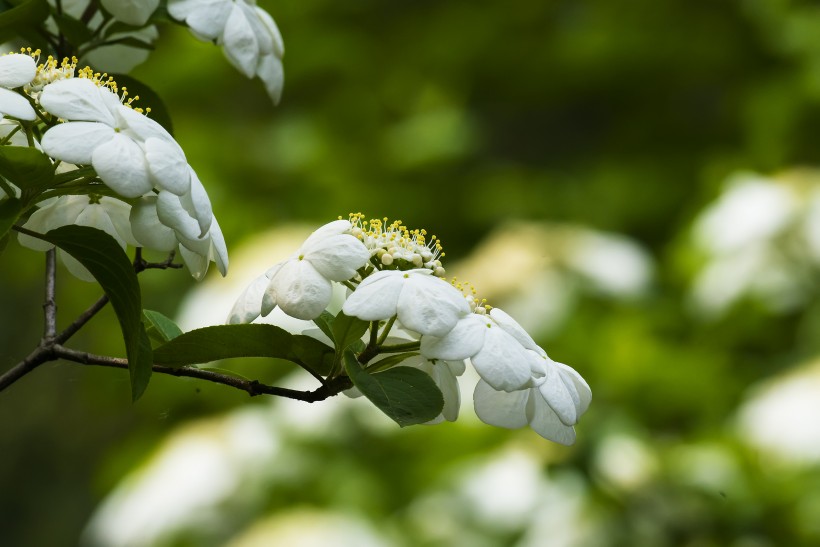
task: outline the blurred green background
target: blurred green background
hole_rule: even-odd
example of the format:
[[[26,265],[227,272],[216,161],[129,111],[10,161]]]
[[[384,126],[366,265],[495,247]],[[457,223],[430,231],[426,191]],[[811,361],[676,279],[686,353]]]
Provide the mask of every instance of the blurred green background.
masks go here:
[[[790,378],[820,401],[816,367],[820,318],[815,259],[798,253],[795,260],[808,278],[793,306],[773,308],[749,294],[709,317],[690,302],[692,286],[707,260],[689,235],[694,221],[738,170],[770,173],[820,163],[820,7],[814,2],[755,0],[708,2],[634,0],[494,2],[280,0],[259,2],[276,20],[286,41],[285,91],[281,106],[272,107],[260,82],[246,80],[225,61],[219,48],[195,40],[181,27],[165,28],[152,57],[132,74],[157,90],[173,116],[176,136],[209,192],[231,251],[261,232],[300,223],[316,226],[352,211],[400,219],[441,236],[453,271],[511,279],[490,303],[513,309],[534,292],[526,323],[553,358],[576,368],[592,386],[593,402],[570,449],[551,444],[528,429],[510,432],[478,424],[468,406],[457,423],[401,430],[384,422],[364,400],[307,404],[251,400],[243,393],[191,380],[155,377],[142,401],[131,405],[126,373],[57,362],[45,365],[0,395],[0,543],[11,546],[112,545],[294,545],[325,530],[337,545],[641,545],[734,546],[817,545],[820,541],[820,442],[810,443],[820,412],[814,406],[783,406],[781,427],[750,434],[747,406],[762,382]],[[42,256],[12,243],[2,255],[0,273],[0,369],[11,367],[36,345],[41,331]],[[577,233],[625,236],[644,262],[646,277],[634,291],[601,291],[568,257]],[[145,307],[174,315],[194,283],[186,273],[149,271],[142,276]],[[116,322],[109,308],[72,342],[71,346],[115,355],[122,352]],[[477,265],[482,243],[505,235],[539,262],[530,276],[504,258]],[[62,274],[58,285],[60,317],[66,323],[98,297],[98,289]],[[621,261],[603,259],[596,267],[617,276]],[[258,274],[280,257],[259,256]],[[563,313],[542,318],[562,298]],[[785,228],[778,240],[802,236]]]

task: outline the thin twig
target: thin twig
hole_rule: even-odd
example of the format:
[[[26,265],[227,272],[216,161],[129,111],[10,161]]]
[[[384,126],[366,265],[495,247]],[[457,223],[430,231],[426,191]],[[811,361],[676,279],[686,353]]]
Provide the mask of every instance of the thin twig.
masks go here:
[[[45,300],[43,305],[44,313],[44,330],[43,345],[47,345],[52,344],[56,335],[57,325],[57,308],[55,296],[56,286],[56,249],[52,248],[46,251],[46,270],[45,293]]]
[[[337,378],[312,391],[302,391],[263,384],[255,380],[247,380],[207,370],[189,366],[175,367],[153,364],[152,372],[174,376],[195,378],[232,387],[247,392],[250,396],[267,395],[279,396],[307,402],[317,402],[331,397],[353,386],[347,377]],[[56,344],[53,348],[54,356],[65,360],[87,365],[103,366],[124,369],[128,370],[128,363],[126,359],[103,356],[77,351]]]
[[[28,357],[0,376],[0,391],[2,391],[33,370],[43,363],[54,359],[52,347],[48,347],[38,346]]]
[[[103,295],[91,306],[86,310],[73,322],[65,329],[54,338],[54,344],[61,344],[65,342],[70,338],[103,308],[109,301],[108,295]]]

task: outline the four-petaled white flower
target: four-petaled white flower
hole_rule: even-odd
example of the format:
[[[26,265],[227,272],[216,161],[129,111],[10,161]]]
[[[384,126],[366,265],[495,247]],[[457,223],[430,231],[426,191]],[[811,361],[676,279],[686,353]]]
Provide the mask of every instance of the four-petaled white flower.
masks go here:
[[[349,280],[357,275],[357,271],[369,261],[370,253],[360,240],[350,234],[351,226],[350,222],[343,220],[337,220],[322,227],[311,234],[296,253],[287,260],[278,264],[269,270],[269,281],[262,297],[261,308],[262,315],[267,315],[278,305],[286,314],[299,319],[314,319],[324,311],[330,302],[332,295],[332,281],[340,282]],[[257,294],[261,277],[252,284],[254,288],[253,295]],[[247,293],[240,297],[241,306],[245,307]],[[249,313],[236,314],[232,312],[231,316],[248,317]]]
[[[36,118],[35,112],[25,97],[11,90],[29,84],[36,74],[36,65],[33,58],[27,55],[17,53],[0,56],[0,116],[8,116],[22,120],[31,121]]]
[[[50,113],[69,121],[50,128],[42,138],[42,149],[53,158],[79,165],[92,165],[103,182],[121,195],[128,198],[140,197],[156,187],[180,195],[188,193],[191,188],[190,170],[183,152],[171,135],[154,120],[122,104],[118,96],[106,87],[86,78],[72,78],[58,81],[45,86],[39,99],[43,108]]]
[[[533,377],[533,386],[526,389],[511,392],[499,391],[483,380],[478,381],[474,394],[474,406],[477,416],[487,424],[505,428],[514,429],[528,425],[542,437],[564,445],[572,445],[575,440],[575,432],[573,426],[587,409],[591,401],[591,391],[588,385],[578,373],[569,366],[550,360],[545,354],[530,350],[525,350],[535,369],[541,370],[538,375]]]
[[[415,269],[406,271],[396,270],[384,270],[373,273],[365,279],[350,296],[343,306],[344,314],[368,321],[381,320],[396,316],[405,327],[424,335],[443,336],[452,330],[458,321],[471,311],[462,293],[445,281],[432,275],[430,269]]]
[[[280,99],[284,81],[282,62],[284,47],[280,32],[271,16],[264,10],[255,5],[254,0],[169,0],[168,5],[168,12],[175,19],[185,22],[197,38],[206,41],[214,41],[223,46],[223,51],[230,62],[246,76],[250,78],[257,76],[263,81],[270,97],[277,103]]]
[[[195,173],[191,171],[191,192],[182,197],[162,191],[158,196],[145,196],[132,208],[130,217],[131,227],[135,238],[144,247],[167,252],[177,250],[194,278],[198,280],[203,278],[208,269],[210,262],[214,262],[222,275],[227,275],[228,259],[226,244],[217,220],[211,215],[210,204],[204,190]],[[208,218],[208,225],[203,229],[202,218]]]
[[[127,245],[139,246],[130,229],[129,218],[130,206],[122,201],[105,196],[93,199],[85,195],[70,195],[50,199],[41,203],[39,209],[33,213],[23,227],[29,230],[43,234],[53,229],[68,225],[75,225],[92,227],[103,231],[115,239],[124,250]],[[58,249],[58,255],[72,274],[85,281],[95,281],[89,271],[71,256]],[[19,233],[18,239],[21,244],[35,250],[45,251],[54,247],[51,243]]]
[[[478,373],[493,389],[505,391],[516,391],[524,388],[530,383],[533,374],[532,365],[527,354],[527,349],[537,347],[533,341],[514,320],[498,308],[494,308],[488,315],[472,313],[462,316],[450,331],[441,336],[421,336],[421,354],[430,359],[459,360],[468,358]]]

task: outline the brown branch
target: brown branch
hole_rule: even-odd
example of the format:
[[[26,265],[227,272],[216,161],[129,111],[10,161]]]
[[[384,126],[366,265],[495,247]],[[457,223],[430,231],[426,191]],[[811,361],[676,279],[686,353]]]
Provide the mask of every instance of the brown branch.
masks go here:
[[[56,249],[52,248],[46,251],[46,271],[45,294],[45,300],[43,305],[44,313],[44,328],[43,345],[48,345],[52,343],[56,335],[57,323],[57,308],[55,295],[56,287]]]
[[[2,391],[33,370],[42,364],[54,359],[52,346],[38,346],[28,357],[0,376],[0,391]]]
[[[312,391],[302,391],[263,384],[255,380],[247,380],[207,370],[189,366],[175,367],[153,364],[152,372],[180,377],[189,377],[229,386],[247,392],[250,396],[267,395],[279,396],[309,402],[317,402],[331,397],[353,386],[347,377],[337,378]],[[103,356],[77,351],[56,344],[53,349],[54,357],[86,365],[104,366],[128,370],[128,363],[126,359]]]

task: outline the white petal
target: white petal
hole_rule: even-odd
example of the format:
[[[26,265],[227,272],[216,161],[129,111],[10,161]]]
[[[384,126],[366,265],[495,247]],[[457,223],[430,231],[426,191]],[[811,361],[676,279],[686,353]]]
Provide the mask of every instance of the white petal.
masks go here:
[[[224,278],[227,274],[229,263],[227,248],[222,231],[215,217],[214,217],[209,231],[209,235],[211,239],[211,258],[215,263],[219,272]]]
[[[145,140],[145,154],[149,170],[158,187],[181,196],[191,190],[191,181],[190,170],[185,157],[179,148],[163,139],[152,137]]]
[[[263,274],[252,281],[250,285],[241,293],[231,310],[228,317],[227,323],[231,324],[250,323],[260,315],[262,298],[270,281],[268,277]]]
[[[179,240],[193,241],[199,238],[200,231],[199,224],[183,206],[180,196],[169,192],[161,191],[157,197],[156,208],[158,217],[161,223],[175,231]]]
[[[577,408],[578,396],[573,387],[571,392],[561,378],[558,367],[553,364],[548,364],[546,368],[547,373],[545,378],[538,388],[538,391],[546,402],[554,411],[563,424],[570,426],[577,423],[578,417]]]
[[[481,349],[471,360],[474,367],[481,377],[494,388],[498,390],[509,391],[519,390],[527,386],[531,379],[530,371],[529,358],[525,351],[516,340],[496,325],[492,325],[486,330],[484,343]]]
[[[284,85],[284,71],[281,59],[272,54],[261,56],[256,71],[258,76],[264,84],[267,92],[274,104],[280,103]]]
[[[140,245],[132,233],[129,217],[132,209],[131,205],[120,200],[106,196],[102,196],[99,201],[100,206],[104,208],[117,234],[118,239],[129,245],[136,247]]]
[[[62,226],[74,224],[78,216],[89,203],[88,196],[62,196],[47,203],[43,203],[39,209],[32,214],[23,226],[32,231],[43,234],[51,230]],[[35,250],[46,251],[54,246],[42,240],[18,233],[18,240],[21,245]]]
[[[96,281],[92,274],[81,263],[71,256],[60,249],[58,249],[58,255],[61,261],[69,272],[78,279],[88,282],[94,282]]]
[[[259,16],[257,8],[246,2],[237,2],[237,6],[242,10],[245,18],[248,22],[256,39],[258,51],[260,55],[273,54],[274,50],[273,37],[268,26],[262,20]]]
[[[368,321],[387,319],[397,314],[397,303],[404,284],[403,272],[397,271],[381,271],[372,274],[364,280],[348,298],[344,304],[342,310],[346,315],[356,317]]]
[[[370,258],[370,253],[360,240],[350,234],[342,234],[329,237],[315,243],[306,248],[304,254],[304,259],[309,261],[324,277],[333,281],[343,281],[353,278],[356,274],[358,269],[367,264]]]
[[[157,215],[157,196],[148,196],[140,199],[131,209],[130,220],[132,233],[141,246],[156,250],[169,252],[177,248],[178,242],[173,230],[161,223]]]
[[[179,247],[179,253],[184,263],[195,280],[199,281],[203,279],[209,267],[210,261],[207,256],[192,251],[181,245]]]
[[[101,0],[102,6],[118,20],[131,25],[139,27],[144,25],[159,5],[159,0]]]
[[[529,423],[532,429],[537,432],[540,436],[566,446],[574,444],[576,438],[574,428],[566,425],[561,422],[556,414],[542,398],[534,394],[529,401],[528,407]]]
[[[538,346],[529,334],[525,331],[521,325],[505,312],[498,308],[494,308],[489,312],[492,319],[504,330],[513,337],[526,349],[532,350],[543,355],[543,349]]]
[[[13,91],[0,87],[0,114],[21,120],[32,121],[36,118],[36,114],[31,106],[24,97]]]
[[[421,354],[429,359],[462,360],[474,356],[482,347],[487,329],[486,325],[487,321],[477,314],[468,314],[457,322],[453,329],[442,337],[427,335],[421,337]]]
[[[180,200],[182,204],[185,208],[196,220],[200,230],[200,235],[204,235],[211,227],[213,220],[213,215],[211,203],[207,193],[204,187],[193,169],[189,167],[189,171],[191,188],[189,193],[182,196]]]
[[[70,122],[54,126],[46,131],[41,143],[44,151],[50,156],[59,160],[77,165],[87,165],[91,164],[94,150],[101,145],[111,140],[115,136],[115,131],[107,125],[95,122]]]
[[[579,417],[586,412],[591,402],[592,397],[591,390],[587,382],[572,368],[562,363],[554,363],[559,368],[562,379],[569,387],[569,382],[573,385],[576,393],[578,394],[578,415]]]
[[[92,164],[103,182],[122,196],[132,198],[139,197],[151,191],[153,187],[149,177],[143,151],[132,139],[120,134],[115,134],[111,140],[96,147],[92,154]]]
[[[209,41],[216,40],[223,32],[233,5],[232,0],[171,0],[168,4],[169,15],[178,20],[184,20],[192,31],[198,36]]]
[[[229,61],[247,77],[252,78],[255,74],[259,58],[259,46],[252,27],[241,8],[235,3],[228,17],[222,39],[225,54]]]
[[[442,279],[429,275],[420,275],[411,270],[399,297],[397,305],[399,319],[407,327],[424,335],[444,336],[454,327],[459,320],[470,312],[469,306],[461,293],[451,285]]]
[[[347,233],[352,229],[352,224],[346,220],[337,220],[322,226],[313,232],[309,236],[302,245],[298,254],[309,252],[316,245],[325,239],[330,237]]]
[[[113,109],[120,125],[126,127],[126,133],[137,141],[145,141],[151,138],[155,138],[166,141],[172,146],[178,149],[179,154],[184,155],[178,144],[162,125],[145,115],[125,106],[120,104]]]
[[[273,290],[275,302],[286,314],[299,319],[310,320],[319,316],[326,308],[330,302],[332,294],[332,286],[330,282],[318,273],[308,261],[295,259],[287,261],[271,280],[269,290]]]
[[[273,52],[276,57],[281,58],[284,56],[284,45],[281,34],[275,22],[268,12],[257,6],[255,6],[256,15],[258,16],[272,38],[273,44]]]
[[[276,307],[275,295],[272,287],[269,282],[268,285],[263,295],[262,300],[261,315],[265,317],[270,314],[272,310]],[[284,261],[275,265],[265,272],[265,275],[269,280],[273,278],[279,270],[288,261]]]
[[[526,407],[529,396],[529,390],[514,391],[509,393],[495,390],[481,379],[476,386],[474,393],[474,411],[481,421],[487,424],[510,429],[520,428],[527,425]]]
[[[125,241],[120,237],[103,206],[99,204],[89,204],[77,217],[75,224],[79,226],[86,226],[100,230],[113,237],[122,248],[126,247]]]
[[[6,55],[0,56],[0,86],[10,89],[20,87],[31,82],[36,73],[36,65],[34,59],[28,55],[14,53]]]
[[[430,374],[432,378],[441,391],[444,399],[444,405],[442,411],[442,415],[446,421],[456,421],[459,413],[461,400],[460,397],[460,389],[457,378],[444,361],[436,363],[433,367]]]
[[[113,127],[116,121],[100,88],[90,80],[85,78],[71,78],[54,82],[45,86],[40,96],[40,104],[48,112],[60,118],[73,121],[81,121],[100,122]]]

